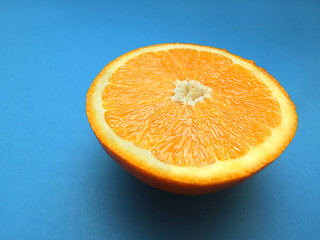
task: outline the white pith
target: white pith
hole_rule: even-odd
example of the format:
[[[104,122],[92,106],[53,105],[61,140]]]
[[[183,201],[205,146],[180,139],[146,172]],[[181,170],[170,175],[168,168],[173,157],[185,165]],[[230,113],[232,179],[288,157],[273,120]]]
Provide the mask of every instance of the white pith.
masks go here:
[[[197,81],[193,80],[182,80],[184,81],[177,80],[176,83],[176,88],[173,90],[174,94],[171,98],[174,101],[180,101],[187,105],[195,106],[196,103],[204,101],[205,98],[209,98],[211,95],[210,96],[211,89],[208,87]]]

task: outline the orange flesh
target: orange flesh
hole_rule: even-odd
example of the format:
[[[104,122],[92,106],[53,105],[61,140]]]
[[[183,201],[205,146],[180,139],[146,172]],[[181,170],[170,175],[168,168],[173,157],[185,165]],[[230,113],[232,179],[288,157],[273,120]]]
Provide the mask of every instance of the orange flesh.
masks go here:
[[[117,135],[124,139],[132,142],[137,146],[151,151],[158,160],[178,166],[204,166],[212,164],[218,160],[222,161],[238,158],[246,154],[250,147],[254,147],[265,140],[270,135],[272,130],[281,122],[281,112],[279,104],[273,97],[267,86],[262,83],[250,72],[241,66],[234,63],[229,59],[221,55],[202,51],[183,49],[173,49],[173,50],[145,53],[133,59],[129,60],[112,75],[103,93],[103,102],[106,122]],[[193,106],[172,100],[177,80],[196,80],[211,89],[211,98],[207,98]]]

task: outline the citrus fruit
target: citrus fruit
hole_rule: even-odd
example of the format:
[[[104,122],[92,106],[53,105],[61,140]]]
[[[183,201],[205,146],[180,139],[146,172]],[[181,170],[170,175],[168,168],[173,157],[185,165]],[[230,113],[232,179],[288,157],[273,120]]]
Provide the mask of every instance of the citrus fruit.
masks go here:
[[[297,125],[297,117],[295,106],[285,91],[276,80],[263,69],[256,66],[254,62],[232,54],[222,49],[191,44],[172,43],[149,46],[132,51],[121,56],[110,63],[100,72],[93,82],[87,94],[86,109],[89,122],[96,136],[107,153],[124,168],[139,179],[152,186],[174,193],[192,195],[213,192],[233,186],[252,176],[276,159],[293,139]]]

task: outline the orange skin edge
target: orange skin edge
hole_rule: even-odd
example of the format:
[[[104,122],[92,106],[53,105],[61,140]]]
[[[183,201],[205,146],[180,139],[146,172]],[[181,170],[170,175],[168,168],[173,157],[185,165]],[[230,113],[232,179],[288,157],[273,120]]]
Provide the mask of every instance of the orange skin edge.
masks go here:
[[[150,172],[146,171],[142,168],[139,168],[116,153],[109,148],[108,148],[99,141],[101,145],[108,155],[124,169],[132,175],[138,179],[146,184],[159,189],[176,194],[185,195],[197,195],[206,194],[222,190],[227,189],[236,185],[242,182],[251,176],[251,175],[236,181],[227,181],[218,184],[202,185],[191,183],[179,182],[169,178],[163,177],[158,176],[160,175],[154,175]]]
[[[282,144],[274,154],[266,160],[244,175],[236,176],[216,182],[206,183],[185,181],[185,182],[180,179],[173,179],[165,175],[161,175],[153,169],[145,168],[129,157],[116,151],[114,144],[106,139],[108,138],[99,134],[99,129],[95,129],[93,122],[89,120],[94,121],[93,113],[87,101],[86,111],[90,125],[101,145],[108,155],[123,168],[131,174],[143,182],[153,187],[172,193],[186,195],[197,195],[210,193],[226,189],[234,186],[246,180],[265,168],[275,160],[285,149],[289,144],[294,136],[297,127],[298,119],[296,114],[295,124],[295,128],[288,137],[286,142],[283,142]],[[287,93],[277,80],[264,69],[255,65],[254,61],[244,59],[236,55],[230,53],[224,49],[218,49],[227,52],[235,57],[245,61],[264,72],[278,86],[288,99],[292,108],[296,108],[294,104],[290,99]],[[99,79],[113,62],[117,61],[121,58],[125,58],[130,53],[137,51],[143,48],[138,48],[123,55],[110,62],[97,76],[93,82],[87,94],[87,99],[93,94],[95,86]],[[169,44],[159,44],[152,46],[167,45]],[[179,43],[171,43],[168,45],[181,44]],[[209,48],[217,49],[218,48],[206,46]],[[197,46],[197,44],[186,44],[189,45],[193,45]]]
[[[237,185],[248,179],[259,172],[265,168],[275,160],[283,151],[282,151],[276,156],[275,156],[274,160],[247,175],[247,176],[235,179],[229,179],[222,182],[217,183],[205,184],[201,184],[181,182],[175,180],[164,176],[160,176],[149,171],[143,169],[122,157],[110,148],[105,145],[98,139],[101,145],[108,155],[124,169],[132,175],[146,184],[159,189],[169,192],[182,195],[199,195],[211,193],[227,189]]]

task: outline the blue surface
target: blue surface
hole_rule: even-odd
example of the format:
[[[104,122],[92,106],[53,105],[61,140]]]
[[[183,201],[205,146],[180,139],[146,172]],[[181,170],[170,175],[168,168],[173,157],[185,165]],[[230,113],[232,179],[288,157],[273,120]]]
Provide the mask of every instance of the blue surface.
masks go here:
[[[0,239],[191,239],[320,239],[320,159],[319,147],[320,113],[320,1],[200,1],[51,1],[0,1],[0,209]],[[188,197],[169,194],[142,184],[123,170],[103,151],[88,124],[85,112],[85,97],[92,80],[108,62],[130,50],[143,46],[166,42],[188,42],[219,47],[246,58],[254,60],[276,77],[289,94],[296,105],[299,118],[298,130],[293,141],[277,161],[259,174],[240,185],[228,190],[204,196]]]

